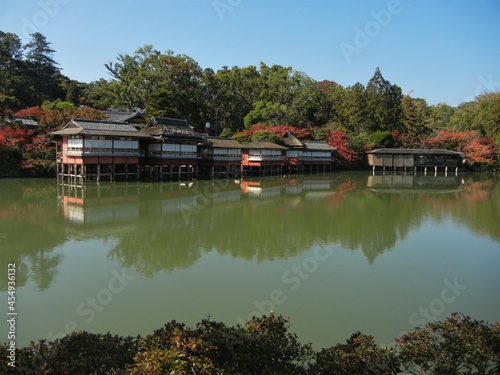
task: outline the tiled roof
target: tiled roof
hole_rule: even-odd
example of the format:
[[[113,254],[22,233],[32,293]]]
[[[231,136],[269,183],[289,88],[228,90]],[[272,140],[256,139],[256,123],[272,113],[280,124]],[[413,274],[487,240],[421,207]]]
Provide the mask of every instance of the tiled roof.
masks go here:
[[[23,126],[27,127],[36,128],[38,125],[37,121],[34,120],[29,118],[14,117],[13,116],[12,121],[21,122]],[[9,120],[8,122],[10,122]]]
[[[148,137],[148,135],[140,133],[137,129],[128,123],[124,122],[117,122],[96,120],[80,119],[72,119],[67,125],[60,130],[50,133],[50,135],[74,135],[78,134],[87,135],[101,135],[116,136],[139,137]]]
[[[386,148],[377,149],[365,152],[371,154],[395,154],[418,155],[439,155],[460,156],[464,156],[464,154],[460,152],[448,150],[440,149],[408,149]]]
[[[235,140],[231,138],[217,137],[206,137],[204,138],[208,141],[205,145],[205,147],[216,148],[232,148],[241,149],[242,145],[238,142]]]
[[[304,141],[305,148],[308,150],[318,150],[333,151],[338,149],[334,147],[323,141]]]
[[[88,130],[114,131],[129,132],[139,132],[136,128],[125,122],[102,121],[98,120],[74,119],[71,121],[83,129]]]
[[[152,117],[148,126],[140,131],[143,133],[155,137],[161,137],[166,140],[176,140],[200,142],[205,142],[205,139],[200,134],[196,133],[186,120],[158,117]]]
[[[244,144],[241,145],[243,149],[274,149],[285,150],[288,148],[271,142],[263,141],[253,141],[255,142],[251,142]]]
[[[109,117],[106,119],[113,122],[124,122],[136,117],[144,118],[144,112],[142,111],[123,111],[107,110],[102,112]]]

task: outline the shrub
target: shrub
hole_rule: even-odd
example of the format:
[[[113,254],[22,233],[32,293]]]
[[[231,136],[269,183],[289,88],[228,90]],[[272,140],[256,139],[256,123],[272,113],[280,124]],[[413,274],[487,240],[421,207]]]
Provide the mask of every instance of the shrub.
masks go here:
[[[413,374],[500,374],[500,323],[491,326],[481,321],[474,320],[467,316],[455,313],[444,320],[434,323],[427,323],[424,327],[413,330],[397,339],[398,344],[399,356],[405,370]]]
[[[125,374],[126,366],[133,363],[133,358],[137,350],[137,339],[130,337],[124,337],[108,334],[94,334],[86,332],[75,332],[62,338],[49,343],[44,340],[39,341],[37,345],[32,342],[30,346],[17,350],[17,361],[15,370],[4,362],[6,346],[0,347],[0,352],[2,356],[0,360],[0,369],[2,373],[35,374],[57,375],[72,374]]]
[[[393,147],[394,145],[394,140],[392,132],[388,131],[377,131],[372,133],[371,133],[369,137],[369,146],[372,148],[386,148]]]
[[[399,370],[399,365],[397,357],[393,349],[380,347],[375,342],[373,337],[357,332],[350,337],[345,344],[339,344],[331,348],[321,350],[316,357],[316,361],[312,369],[312,373],[320,375],[333,374],[343,375],[360,374],[372,375],[385,374],[397,374]]]

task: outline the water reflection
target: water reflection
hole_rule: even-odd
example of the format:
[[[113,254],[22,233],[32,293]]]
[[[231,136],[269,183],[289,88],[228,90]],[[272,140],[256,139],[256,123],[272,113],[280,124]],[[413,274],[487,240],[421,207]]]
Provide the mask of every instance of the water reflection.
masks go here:
[[[158,272],[191,267],[204,253],[212,250],[238,258],[260,262],[291,257],[302,253],[318,242],[339,245],[348,250],[361,250],[371,265],[381,253],[395,248],[397,244],[426,220],[442,221],[450,217],[457,225],[464,225],[476,234],[500,240],[498,221],[500,217],[498,177],[489,175],[430,176],[398,174],[378,175],[351,172],[327,175],[241,180],[201,181],[185,183],[92,183],[81,186],[57,185],[54,181],[26,180],[1,181],[0,190],[3,198],[0,203],[1,247],[2,264],[17,262],[19,270],[18,285],[22,286],[31,278],[40,289],[47,288],[53,280],[63,256],[57,247],[69,240],[96,238],[116,240],[116,245],[109,254],[110,258],[118,260],[123,267],[135,267],[142,275],[151,276]],[[0,289],[5,290],[7,284],[6,269],[0,269]]]
[[[24,286],[28,280],[33,280],[39,289],[46,289],[51,283],[57,273],[58,266],[63,259],[63,255],[55,249],[59,245],[65,241],[65,235],[60,226],[64,221],[57,215],[56,186],[53,181],[49,183],[38,180],[0,180],[0,187],[0,264],[5,265],[12,263],[16,263],[16,287]],[[7,266],[0,268],[0,290],[6,290],[7,282]]]

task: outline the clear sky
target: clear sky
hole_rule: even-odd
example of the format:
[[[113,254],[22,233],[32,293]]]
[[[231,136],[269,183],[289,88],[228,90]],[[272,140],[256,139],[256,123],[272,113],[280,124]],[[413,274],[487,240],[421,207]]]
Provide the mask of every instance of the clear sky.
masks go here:
[[[219,69],[224,66],[259,66],[260,62],[290,66],[317,80],[332,80],[346,87],[359,82],[366,85],[378,66],[385,79],[400,86],[405,94],[411,91],[413,97],[425,98],[429,104],[445,103],[455,106],[486,91],[500,91],[500,0],[174,0],[0,0],[0,31],[16,33],[26,44],[30,33],[37,31],[43,34],[56,52],[55,57],[65,75],[85,83],[109,77],[103,64],[114,60],[119,53],[131,54],[140,47],[150,43],[156,49],[190,56],[203,68]]]

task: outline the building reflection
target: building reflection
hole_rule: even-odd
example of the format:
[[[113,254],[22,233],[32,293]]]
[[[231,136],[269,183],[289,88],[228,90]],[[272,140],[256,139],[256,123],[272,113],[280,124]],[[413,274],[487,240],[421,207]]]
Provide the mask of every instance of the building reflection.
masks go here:
[[[362,251],[371,265],[381,253],[392,249],[413,230],[427,220],[441,220],[445,217],[452,216],[472,227],[478,227],[473,220],[466,218],[467,199],[472,195],[466,186],[477,184],[476,180],[453,175],[433,175],[396,173],[386,174],[341,174],[298,176],[283,178],[196,181],[180,183],[110,183],[75,186],[61,185],[59,189],[60,212],[69,227],[67,232],[78,237],[107,235],[115,235],[119,240],[119,244],[111,255],[122,262],[124,266],[133,266],[149,276],[160,270],[171,270],[192,266],[205,252],[214,250],[219,253],[258,262],[300,255],[318,241],[353,251]],[[494,234],[496,230],[482,223],[480,231]],[[490,192],[495,184],[480,186]],[[485,211],[492,209],[484,206]]]
[[[375,174],[368,176],[366,186],[375,192],[384,193],[456,193],[461,191],[464,183],[463,177],[455,175],[446,175],[442,174],[438,175],[412,174],[400,173],[384,174]]]

